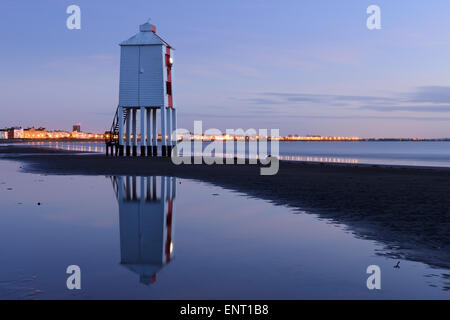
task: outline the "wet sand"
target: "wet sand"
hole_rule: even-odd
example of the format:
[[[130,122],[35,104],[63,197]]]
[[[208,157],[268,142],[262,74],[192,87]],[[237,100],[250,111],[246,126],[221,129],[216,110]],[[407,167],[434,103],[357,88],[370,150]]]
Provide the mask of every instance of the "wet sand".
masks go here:
[[[71,152],[18,146],[0,146],[0,156],[22,161],[25,165],[23,171],[50,174],[111,175],[166,175],[203,181],[255,197],[272,201],[277,204],[284,205],[318,214],[322,217],[346,225],[358,237],[375,240],[384,244],[387,249],[377,254],[423,262],[434,267],[450,268],[450,168],[428,168],[341,164],[327,164],[281,161],[278,174],[273,176],[260,176],[258,165],[175,165],[167,158],[116,158],[95,154],[76,155]]]

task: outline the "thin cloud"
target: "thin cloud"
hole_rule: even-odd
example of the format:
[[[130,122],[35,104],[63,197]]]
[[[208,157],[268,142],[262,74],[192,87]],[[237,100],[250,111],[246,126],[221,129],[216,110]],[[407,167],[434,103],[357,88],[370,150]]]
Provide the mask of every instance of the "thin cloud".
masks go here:
[[[367,110],[371,110],[381,112],[398,112],[396,111],[405,112],[450,112],[450,105],[442,105],[436,106],[431,105],[427,106],[364,106],[359,109]]]
[[[300,93],[286,92],[264,92],[259,94],[255,97],[247,98],[246,101],[256,104],[263,104],[284,105],[288,106],[293,105],[302,105],[319,104],[325,107],[333,106],[346,107],[351,107],[362,110],[370,110],[380,112],[402,112],[406,111],[413,112],[450,112],[450,87],[442,86],[423,86],[415,88],[412,92],[395,94],[391,96],[375,96],[353,95],[343,95]]]
[[[208,118],[241,119],[251,119],[255,120],[260,119],[271,119],[275,121],[282,119],[331,119],[342,120],[363,119],[386,120],[400,120],[421,121],[450,122],[450,117],[424,117],[402,116],[385,116],[363,115],[344,115],[340,116],[334,115],[306,115],[282,113],[278,113],[275,118],[273,112],[268,113],[262,112],[255,115],[254,113],[250,114],[212,114],[190,113],[183,113],[183,116],[186,117],[197,118],[197,120]]]
[[[396,102],[395,98],[374,96],[347,95],[316,94],[296,93],[267,92],[261,95],[267,96],[278,97],[280,100],[277,102],[304,102],[321,103],[325,102],[332,103],[335,101],[343,102],[360,103],[381,103]]]
[[[410,94],[409,101],[411,102],[434,103],[434,104],[443,103],[450,103],[450,87],[442,86],[423,86],[417,88],[416,91]]]

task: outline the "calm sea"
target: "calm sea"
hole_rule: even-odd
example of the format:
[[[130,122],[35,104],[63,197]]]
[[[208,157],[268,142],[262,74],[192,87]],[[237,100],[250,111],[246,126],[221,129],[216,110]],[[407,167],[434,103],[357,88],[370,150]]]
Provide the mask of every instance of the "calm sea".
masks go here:
[[[429,166],[450,167],[450,141],[446,142],[420,142],[406,141],[404,142],[281,142],[279,147],[281,159],[300,161],[329,162],[338,163],[352,163],[375,164],[398,165]],[[72,143],[74,142],[62,143],[53,142],[51,143],[29,143],[29,145],[40,146],[47,146],[75,151],[83,151],[101,153],[105,153],[105,148],[104,143]],[[225,146],[222,152],[226,154]],[[270,153],[270,144],[268,150]],[[248,153],[248,145],[246,149]]]

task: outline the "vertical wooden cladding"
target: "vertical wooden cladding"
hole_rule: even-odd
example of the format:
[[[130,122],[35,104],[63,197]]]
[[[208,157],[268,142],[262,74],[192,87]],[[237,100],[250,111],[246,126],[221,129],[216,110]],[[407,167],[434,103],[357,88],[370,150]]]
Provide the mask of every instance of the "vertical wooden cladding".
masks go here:
[[[140,50],[140,67],[141,71],[139,74],[139,106],[164,106],[164,90],[163,67],[162,49],[160,45],[148,45],[146,46],[139,46]]]
[[[138,92],[139,84],[139,79],[138,75],[139,71],[139,46],[121,46],[120,72],[119,95],[119,105],[124,106],[139,106]]]
[[[132,107],[143,106],[164,106],[164,86],[162,45],[127,45],[121,47],[120,85],[119,102],[120,106],[128,106]]]

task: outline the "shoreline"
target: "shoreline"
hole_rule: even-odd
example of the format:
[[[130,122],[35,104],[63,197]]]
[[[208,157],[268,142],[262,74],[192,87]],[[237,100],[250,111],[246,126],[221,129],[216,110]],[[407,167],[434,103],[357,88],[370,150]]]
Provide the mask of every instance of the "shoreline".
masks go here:
[[[13,138],[9,139],[1,139],[0,141],[0,145],[3,143],[13,143],[34,142],[101,142],[105,142],[105,138]]]
[[[280,161],[298,163],[307,163],[320,165],[321,164],[329,164],[335,166],[347,165],[361,167],[369,166],[370,167],[400,168],[427,169],[450,170],[450,163],[446,165],[407,164],[397,163],[388,163],[366,162],[363,160],[359,160],[355,162],[344,161],[356,155],[350,154],[345,154],[337,155],[320,153],[314,154],[309,153],[305,155],[280,155]],[[70,150],[62,148],[56,148],[36,145],[24,144],[19,141],[9,144],[2,143],[0,139],[0,148],[4,148],[0,153],[3,154],[21,153],[25,154],[40,153],[68,153],[104,155],[104,152],[97,152],[77,150]],[[292,158],[341,158],[345,160],[338,161],[324,161],[291,159]],[[93,142],[91,141],[59,141],[62,142]],[[15,149],[9,149],[6,147],[17,148]],[[408,158],[395,158],[398,159],[410,159]],[[95,141],[92,143],[100,143],[99,141]],[[52,143],[57,141],[46,141]]]
[[[434,267],[450,268],[450,184],[450,168],[397,166],[383,165],[318,163],[294,161],[280,161],[280,170],[276,176],[259,176],[259,165],[173,165],[169,158],[119,158],[109,157],[99,154],[79,154],[79,152],[16,146],[0,146],[0,155],[4,159],[17,160],[25,164],[23,171],[36,173],[70,175],[165,175],[201,181],[269,201],[277,205],[285,205],[297,211],[306,211],[337,223],[346,225],[355,236],[376,241],[383,244],[386,249],[382,255],[422,262]]]
[[[285,138],[278,141],[283,142],[450,142],[450,138],[370,138],[348,139],[324,139],[306,139],[288,139]],[[92,138],[80,139],[82,138],[14,138],[10,139],[0,139],[0,144],[5,143],[11,143],[34,142],[77,142],[105,142],[105,138],[100,138],[96,139]],[[158,137],[157,141],[161,141],[161,137]],[[270,142],[270,138],[266,140]],[[207,143],[209,141],[203,140]]]

